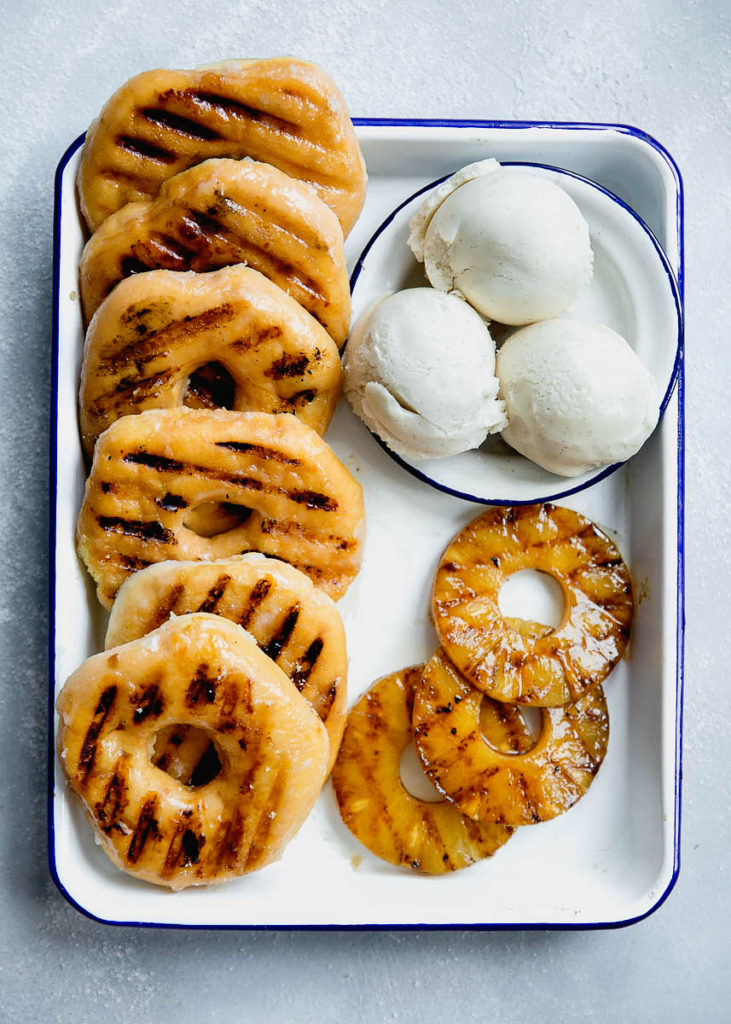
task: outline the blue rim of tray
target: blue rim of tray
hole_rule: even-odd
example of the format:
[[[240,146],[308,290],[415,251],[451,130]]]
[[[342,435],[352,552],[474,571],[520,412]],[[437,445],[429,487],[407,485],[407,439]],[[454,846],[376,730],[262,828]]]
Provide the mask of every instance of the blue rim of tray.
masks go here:
[[[534,161],[501,161],[501,166],[536,168],[565,175],[592,187],[626,211],[647,235],[655,250],[669,283],[676,311],[678,327],[672,371],[660,405],[657,427],[666,409],[676,385],[683,356],[684,340],[684,326],[683,305],[678,281],[666,254],[653,232],[640,216],[622,199],[604,186],[581,174],[561,167]],[[582,483],[562,487],[554,493],[536,495],[522,499],[479,496],[450,486],[434,478],[424,469],[420,469],[394,451],[374,431],[369,431],[374,439],[393,461],[418,480],[442,492],[457,498],[484,505],[527,505],[542,502],[555,502],[586,489],[605,479],[621,468],[627,460],[602,467]],[[350,278],[350,288],[353,292],[372,247],[402,210],[420,196],[429,192],[450,177],[448,173],[415,191],[390,212],[370,237],[357,260]]]
[[[55,652],[56,646],[55,583],[58,414],[58,392],[61,205],[62,181],[65,168],[85,139],[85,132],[70,144],[58,164],[54,181],[53,277],[49,462],[49,636],[48,640],[49,668],[47,830],[49,871],[56,886],[66,900],[83,915],[99,923],[123,927],[210,930],[305,931],[434,931],[593,930],[626,927],[647,918],[661,907],[675,886],[680,870],[680,834],[681,824],[685,598],[684,590],[685,570],[684,530],[685,510],[685,385],[682,341],[678,357],[677,382],[678,406],[677,468],[678,474],[677,499],[676,707],[673,842],[673,868],[667,884],[652,906],[635,916],[626,919],[590,922],[493,922],[436,924],[432,923],[324,924],[199,924],[168,922],[120,921],[100,917],[87,909],[72,896],[60,878],[56,862],[54,802],[55,792]],[[677,229],[678,269],[676,277],[681,313],[684,305],[683,186],[681,174],[672,156],[657,140],[634,126],[606,123],[426,119],[352,118],[356,127],[375,127],[466,128],[522,130],[538,128],[602,132],[607,131],[630,136],[652,148],[670,168],[676,184],[675,224]]]

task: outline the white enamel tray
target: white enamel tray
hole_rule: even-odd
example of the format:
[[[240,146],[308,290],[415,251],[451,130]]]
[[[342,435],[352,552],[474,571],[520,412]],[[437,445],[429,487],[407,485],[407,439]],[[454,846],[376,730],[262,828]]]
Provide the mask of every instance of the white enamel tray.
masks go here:
[[[75,521],[83,493],[84,475],[77,429],[76,398],[83,340],[76,271],[83,242],[73,187],[81,139],[62,158],[56,181],[53,426],[51,444],[49,856],[52,875],[64,895],[84,913],[108,923],[192,927],[585,927],[626,925],[654,911],[671,891],[679,869],[683,608],[683,367],[659,428],[637,457],[614,473],[561,501],[593,518],[616,540],[631,568],[638,605],[629,652],[605,684],[612,723],[608,755],[590,791],[574,808],[554,821],[521,829],[491,860],[437,879],[412,875],[375,859],[341,824],[329,783],[303,828],[277,864],[227,885],[172,894],[123,875],[106,859],[65,783],[54,753],[54,696],[83,659],[102,648],[106,620],[74,548]],[[370,177],[367,204],[346,245],[351,267],[388,214],[426,184],[480,158],[540,163],[573,171],[599,183],[631,207],[659,240],[682,290],[682,194],[680,178],[672,159],[658,144],[637,130],[620,126],[470,122],[409,123],[371,120],[356,122]],[[328,433],[328,441],[364,486],[368,531],[363,570],[340,605],[348,634],[350,704],[380,676],[429,657],[437,644],[427,609],[432,576],[440,554],[452,535],[481,511],[479,505],[442,492],[413,477],[389,457],[342,403]],[[520,598],[535,603],[520,613],[540,618],[541,591],[528,589]]]

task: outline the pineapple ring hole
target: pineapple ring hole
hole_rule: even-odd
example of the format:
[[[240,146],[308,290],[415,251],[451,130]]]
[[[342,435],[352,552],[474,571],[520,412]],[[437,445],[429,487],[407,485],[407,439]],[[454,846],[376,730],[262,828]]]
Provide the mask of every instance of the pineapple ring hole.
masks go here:
[[[153,765],[187,787],[194,788],[206,785],[218,776],[222,769],[222,760],[216,744],[207,731],[190,725],[180,724],[176,726],[169,726],[156,732],[153,742],[150,759]]]
[[[438,791],[426,774],[417,753],[413,742],[409,742],[402,752],[400,763],[400,780],[405,790],[414,798],[429,803],[443,802],[444,798]]]
[[[566,611],[566,602],[562,586],[553,576],[543,571],[529,568],[515,571],[505,581],[498,594],[498,607],[503,617],[521,619],[526,621],[540,623],[555,630],[562,625]]]
[[[489,736],[489,729],[485,726],[488,719],[488,710],[487,699],[483,698],[480,705],[479,720],[479,729],[481,737],[488,747],[500,754],[508,756],[529,753],[537,743],[543,727],[543,718],[542,709],[537,707],[523,706],[519,707],[519,714],[525,726],[533,741],[529,749],[522,751],[510,749],[507,745],[499,746],[492,742]]]

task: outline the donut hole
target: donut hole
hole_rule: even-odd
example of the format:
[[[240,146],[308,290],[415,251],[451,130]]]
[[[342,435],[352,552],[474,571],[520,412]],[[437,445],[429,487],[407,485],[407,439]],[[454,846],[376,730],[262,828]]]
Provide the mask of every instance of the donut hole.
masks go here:
[[[400,779],[403,786],[410,795],[419,800],[426,802],[440,802],[445,799],[437,790],[427,775],[418,756],[414,743],[410,741],[402,753],[400,761]]]
[[[498,605],[500,612],[513,628],[519,629],[522,622],[541,624],[553,630],[561,626],[566,610],[566,603],[563,589],[559,582],[550,574],[539,570],[529,568],[514,572],[506,580],[498,593]]]
[[[501,705],[487,697],[483,697],[479,713],[479,729],[483,740],[492,750],[505,755],[515,755],[528,753],[536,745],[542,729],[543,716],[540,708],[510,705]],[[500,709],[496,715],[496,707]]]
[[[189,510],[183,522],[184,526],[201,537],[208,538],[223,534],[244,524],[252,514],[252,509],[227,502],[205,502]]]
[[[180,724],[166,727],[155,734],[150,759],[154,765],[180,783],[191,788],[204,786],[218,776],[222,768],[221,757],[215,742],[207,731],[193,726]]]
[[[184,387],[182,397],[182,404],[188,408],[199,409],[213,409],[217,408],[230,409],[234,407],[236,387],[233,377],[222,364],[215,362],[210,362],[199,367],[191,373]]]

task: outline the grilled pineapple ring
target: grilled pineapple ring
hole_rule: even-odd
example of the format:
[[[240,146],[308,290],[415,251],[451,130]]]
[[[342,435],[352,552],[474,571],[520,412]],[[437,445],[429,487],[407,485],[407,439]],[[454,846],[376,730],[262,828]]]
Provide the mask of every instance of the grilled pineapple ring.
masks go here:
[[[59,757],[70,782],[92,820],[104,850],[115,864],[138,878],[176,889],[228,880],[262,867],[277,858],[307,816],[325,779],[329,740],[320,720],[282,671],[260,651],[242,628],[217,616],[201,614],[180,617],[145,637],[88,659],[68,680],[57,701]],[[150,764],[157,732],[179,723],[193,725],[213,738],[221,754],[219,774],[205,785],[191,788]]]
[[[408,668],[382,678],[362,697],[349,714],[339,755],[332,773],[335,794],[343,821],[360,842],[376,855],[393,864],[430,874],[441,874],[468,866],[494,853],[512,835],[512,828],[498,825],[484,825],[466,818],[448,801],[435,803],[419,800],[406,790],[400,777],[400,762],[403,751],[412,740],[411,716],[414,693],[421,679],[421,668]]]
[[[496,700],[536,706],[559,706],[575,701],[592,686],[606,677],[624,652],[634,612],[630,573],[612,541],[586,517],[566,508],[545,504],[519,507],[492,507],[459,533],[445,550],[435,576],[432,611],[439,638],[451,661],[472,684]],[[529,567],[552,575],[562,586],[566,607],[562,624],[556,630],[527,631],[515,627],[520,620],[507,620],[500,611],[497,597],[508,575]]]
[[[414,699],[413,722],[415,745],[430,779],[464,814],[478,821],[519,826],[548,820],[568,809],[587,791],[606,754],[609,731],[609,720],[603,689],[599,683],[575,704],[560,708],[543,709],[540,736],[528,752],[506,753],[492,739],[510,706],[490,700],[462,677],[440,648],[424,668],[423,682]]]

